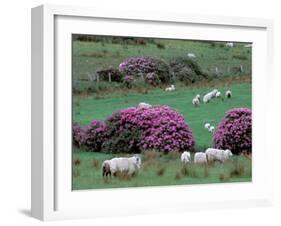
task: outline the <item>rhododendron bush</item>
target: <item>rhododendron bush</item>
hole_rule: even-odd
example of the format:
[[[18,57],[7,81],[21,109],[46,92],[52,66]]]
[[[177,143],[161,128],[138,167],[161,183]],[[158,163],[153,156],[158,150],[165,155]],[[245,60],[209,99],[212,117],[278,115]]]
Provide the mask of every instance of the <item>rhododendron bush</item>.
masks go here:
[[[119,70],[125,74],[128,75],[133,76],[136,78],[142,76],[146,78],[148,73],[155,73],[147,76],[151,79],[147,80],[151,82],[152,77],[154,79],[159,79],[160,81],[165,83],[170,81],[170,70],[169,65],[162,60],[150,57],[131,57],[122,62],[119,66]]]
[[[250,109],[246,108],[234,108],[226,113],[225,117],[220,123],[217,128],[214,135],[213,140],[214,144],[216,148],[225,149],[230,149],[234,154],[238,154],[242,152],[242,151],[246,151],[251,152],[252,148],[252,113]]]
[[[156,106],[148,108],[142,108],[132,107],[120,110],[114,113],[104,122],[94,120],[91,124],[81,129],[77,124],[73,124],[73,144],[77,146],[82,146],[91,151],[100,151],[112,153],[122,152],[123,153],[136,153],[145,150],[157,150],[165,152],[176,151],[180,151],[180,152],[192,149],[195,143],[191,130],[185,121],[183,116],[173,109],[167,106]]]
[[[83,146],[84,140],[84,132],[83,128],[80,127],[77,123],[73,123],[72,128],[72,142],[75,146],[79,147]]]
[[[73,143],[74,145],[79,147],[83,147],[88,151],[101,151],[101,147],[106,138],[106,126],[104,122],[96,120],[93,120],[90,124],[82,128],[76,123],[73,124]]]
[[[105,151],[116,152],[124,152],[134,153],[141,150],[152,150],[152,149],[166,152],[173,151],[183,151],[192,149],[195,143],[191,130],[186,123],[183,116],[168,106],[156,106],[149,108],[142,108],[132,107],[118,111],[106,120],[106,124],[108,128],[107,135],[112,141],[119,141],[115,143],[126,145],[120,150],[116,149],[112,151],[113,145],[111,148],[106,145],[102,146]]]

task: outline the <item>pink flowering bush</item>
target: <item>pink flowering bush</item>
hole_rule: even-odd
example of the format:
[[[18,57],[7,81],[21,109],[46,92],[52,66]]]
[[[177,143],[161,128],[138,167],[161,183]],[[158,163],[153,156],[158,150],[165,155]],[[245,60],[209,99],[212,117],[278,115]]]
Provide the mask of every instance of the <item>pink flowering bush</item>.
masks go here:
[[[84,140],[83,144],[88,151],[96,151],[96,152],[101,150],[101,147],[106,138],[106,126],[104,122],[96,120],[93,120],[90,124],[84,128]]]
[[[134,80],[134,77],[132,76],[126,75],[123,80],[124,85],[128,88],[131,88]]]
[[[73,145],[75,145],[77,147],[81,147],[83,145],[84,141],[84,132],[83,128],[82,128],[77,124],[79,123],[73,123],[72,128],[72,141]]]
[[[250,109],[246,108],[234,108],[227,112],[224,118],[220,123],[217,128],[214,135],[213,139],[214,147],[222,149],[230,149],[234,154],[238,154],[242,152],[242,151],[246,151],[251,152],[252,146],[252,113]]]
[[[132,107],[118,111],[106,120],[107,129],[107,136],[111,138],[103,144],[102,150],[109,152],[124,152],[134,153],[143,150],[157,150],[165,152],[191,150],[195,143],[191,130],[184,120],[183,116],[173,109],[167,106],[156,106],[149,108],[142,108]]]
[[[159,85],[160,81],[158,75],[154,72],[150,72],[152,73],[147,73],[145,77],[145,81],[151,85],[155,86]]]
[[[76,123],[74,123],[72,128],[73,144],[74,145],[78,147],[83,147],[88,151],[94,151],[98,152],[101,150],[101,146],[106,139],[106,126],[104,122],[95,120],[88,125],[82,128]]]
[[[122,62],[119,66],[119,70],[125,74],[133,76],[136,78],[142,76],[146,77],[145,76],[149,73],[154,73],[159,77],[160,81],[165,83],[170,81],[170,70],[169,65],[162,60],[150,57],[131,57]]]

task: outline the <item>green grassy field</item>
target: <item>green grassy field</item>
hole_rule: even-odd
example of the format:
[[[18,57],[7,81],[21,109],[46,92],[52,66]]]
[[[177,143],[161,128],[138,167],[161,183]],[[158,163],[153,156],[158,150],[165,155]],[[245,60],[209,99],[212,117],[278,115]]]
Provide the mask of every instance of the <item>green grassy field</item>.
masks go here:
[[[194,53],[196,56],[196,60],[203,69],[211,73],[214,73],[216,66],[223,75],[229,75],[228,67],[232,67],[243,66],[245,74],[251,74],[251,49],[247,48],[244,48],[245,43],[236,44],[234,48],[228,48],[223,45],[225,44],[216,44],[213,48],[210,44],[214,42],[174,40],[166,40],[156,39],[158,43],[161,43],[165,45],[165,49],[159,49],[156,45],[148,44],[144,46],[140,45],[131,45],[113,44],[109,43],[105,44],[98,42],[89,42],[73,41],[73,80],[88,79],[87,73],[95,73],[95,71],[102,67],[107,67],[110,65],[116,67],[128,57],[137,56],[147,56],[160,58],[168,62],[175,57],[181,56],[185,56],[189,53]]]
[[[122,187],[169,185],[227,182],[240,182],[251,181],[251,161],[242,156],[234,157],[234,160],[224,164],[216,163],[215,165],[206,167],[192,165],[190,175],[181,175],[182,167],[179,156],[158,156],[151,165],[151,161],[144,158],[143,166],[136,177],[129,179],[115,178],[108,180],[104,180],[101,175],[101,164],[105,159],[109,159],[115,155],[92,152],[85,152],[80,150],[74,149],[73,159],[74,163],[73,170],[73,189],[107,188]],[[212,134],[207,131],[204,127],[204,122],[210,122],[216,126],[223,117],[226,111],[235,107],[246,107],[251,108],[251,87],[250,83],[242,83],[229,86],[233,93],[233,98],[225,100],[215,99],[207,104],[202,104],[198,107],[194,107],[191,102],[193,96],[199,93],[202,95],[211,89],[206,87],[190,89],[182,87],[173,92],[165,92],[159,89],[151,91],[147,94],[133,93],[126,95],[116,95],[102,99],[96,99],[90,96],[86,98],[76,97],[73,115],[75,121],[82,125],[86,125],[94,119],[104,120],[115,111],[127,107],[136,105],[140,102],[145,102],[156,105],[169,105],[184,115],[186,121],[192,129],[196,142],[197,149],[203,150],[207,147],[212,146]],[[226,88],[218,86],[217,88],[223,92]],[[160,171],[164,171],[162,175],[158,175]],[[237,162],[239,162],[237,170]]]
[[[89,42],[73,41],[73,84],[78,84],[82,89],[82,93],[73,93],[73,121],[82,126],[89,124],[92,120],[104,120],[117,110],[138,105],[141,101],[154,105],[167,105],[175,109],[183,115],[186,122],[191,128],[196,142],[195,149],[203,151],[208,147],[212,147],[212,134],[205,129],[204,125],[207,121],[216,127],[224,116],[226,111],[236,107],[244,107],[251,108],[251,49],[245,48],[243,43],[235,44],[235,48],[228,48],[222,43],[193,41],[171,40],[155,40],[166,47],[160,50],[155,44],[149,43],[145,45],[129,45],[95,42]],[[108,179],[102,179],[101,165],[104,160],[117,156],[124,156],[124,154],[115,155],[93,152],[89,152],[73,147],[73,189],[92,189],[126,187],[175,185],[228,182],[244,182],[251,181],[251,160],[243,156],[235,156],[229,161],[223,164],[217,163],[204,166],[191,164],[182,166],[179,153],[165,155],[151,152],[142,153],[142,165],[137,175],[131,178],[119,177]],[[160,58],[168,62],[175,57],[186,55],[188,53],[194,53],[201,68],[211,74],[218,68],[222,77],[208,81],[204,81],[187,86],[181,83],[176,83],[176,92],[164,92],[165,86],[153,87],[142,84],[131,90],[126,89],[117,83],[100,82],[97,89],[95,82],[88,81],[87,72],[92,74],[102,67],[107,67],[111,65],[117,68],[120,63],[125,59],[132,56],[147,56]],[[201,103],[199,107],[194,107],[191,102],[197,93],[202,96],[214,88],[219,89],[223,95],[226,90],[231,89],[234,98],[228,99],[212,99],[210,103],[206,104]],[[242,65],[244,70],[242,74],[232,74],[228,69],[232,67],[238,67]],[[95,86],[95,90],[88,93],[86,87]],[[99,87],[106,86],[104,90]]]
[[[130,178],[128,177],[118,177],[107,179],[102,178],[101,163],[105,160],[115,156],[114,155],[90,152],[74,152],[73,159],[74,164],[73,169],[73,178],[72,185],[74,190],[83,189],[94,189],[124,187],[155,186],[177,185],[194,184],[219,183],[226,182],[247,182],[251,181],[251,160],[248,159],[242,156],[233,157],[233,159],[223,164],[217,162],[212,165],[196,165],[192,164],[186,165],[181,164],[180,159],[180,154],[167,155],[151,157],[151,156],[142,155],[143,163],[141,168],[136,176]]]
[[[158,89],[151,91],[147,94],[135,93],[129,93],[126,95],[115,95],[107,97],[103,99],[97,99],[91,96],[84,98],[80,98],[78,97],[74,98],[73,116],[73,120],[79,124],[86,125],[90,123],[93,119],[104,120],[112,114],[112,112],[128,107],[137,105],[138,103],[143,102],[149,103],[153,105],[167,105],[172,107],[182,114],[188,124],[191,128],[195,137],[197,147],[208,147],[212,145],[211,140],[212,134],[207,131],[204,127],[204,123],[208,122],[215,126],[218,124],[223,117],[226,111],[232,108],[239,107],[246,107],[251,108],[251,83],[243,83],[241,84],[234,84],[229,87],[232,91],[233,95],[233,99],[213,99],[209,104],[202,104],[198,107],[194,107],[191,102],[193,97],[198,93],[202,96],[213,88],[206,87],[190,89],[186,87],[179,88],[172,92],[166,92],[160,89]],[[223,94],[226,89],[226,87],[216,86]]]

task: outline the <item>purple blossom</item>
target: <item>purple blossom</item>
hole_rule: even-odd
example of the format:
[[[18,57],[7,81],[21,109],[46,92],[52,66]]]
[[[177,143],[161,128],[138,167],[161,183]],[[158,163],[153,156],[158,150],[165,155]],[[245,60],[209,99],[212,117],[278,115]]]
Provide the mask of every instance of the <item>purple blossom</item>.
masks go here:
[[[191,130],[186,123],[183,116],[173,109],[167,106],[156,106],[149,108],[142,108],[132,107],[118,111],[119,119],[119,123],[116,123],[116,127],[113,131],[115,132],[111,136],[117,136],[122,133],[122,127],[133,131],[136,130],[140,131],[140,139],[135,141],[137,147],[141,150],[149,150],[154,149],[167,152],[172,151],[183,151],[192,149],[195,143]],[[112,117],[116,117],[116,113],[114,113]],[[107,120],[112,122],[111,117]]]
[[[252,113],[250,109],[246,108],[234,108],[227,112],[224,118],[220,123],[217,128],[214,134],[213,139],[214,146],[217,148],[226,149],[230,149],[234,154],[238,154],[243,151],[247,151],[251,152],[252,146]]]

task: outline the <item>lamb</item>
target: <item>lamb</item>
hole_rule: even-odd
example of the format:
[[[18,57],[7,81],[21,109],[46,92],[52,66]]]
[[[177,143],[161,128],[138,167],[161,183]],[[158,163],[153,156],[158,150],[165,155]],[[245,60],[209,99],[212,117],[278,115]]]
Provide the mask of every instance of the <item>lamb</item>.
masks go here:
[[[211,91],[209,94],[208,92],[205,96],[204,94],[203,101],[204,103],[208,103],[212,98],[213,97],[213,93]]]
[[[215,127],[214,126],[210,126],[208,130],[209,132],[213,133],[215,129]]]
[[[166,88],[165,91],[174,91],[175,90],[175,86],[174,85],[170,85],[172,86]]]
[[[191,161],[191,157],[190,152],[184,151],[181,155],[181,162],[186,163],[190,162]]]
[[[138,108],[149,108],[153,106],[147,103],[142,102],[138,104]]]
[[[213,98],[214,98],[219,91],[216,89],[213,90],[205,95],[203,98],[203,102],[206,103],[207,103]]]
[[[200,94],[198,94],[194,97],[197,98],[200,102],[201,98]]]
[[[108,177],[106,176],[116,175],[117,172],[125,173],[129,175],[130,176],[134,175],[140,167],[141,165],[141,159],[139,155],[135,155],[133,156],[128,158],[124,157],[114,158],[110,160],[105,160],[102,165],[102,175]]]
[[[195,97],[194,99],[193,97],[192,103],[195,107],[199,105],[200,104],[200,100],[199,99]]]
[[[194,53],[189,53],[186,55],[190,58],[196,58],[196,57]]]
[[[210,161],[218,161],[223,162],[229,159],[231,159],[229,158],[233,155],[232,152],[228,149],[224,150],[212,148],[208,148],[205,153],[206,153],[207,157],[207,160]]]
[[[228,89],[225,93],[225,97],[227,98],[231,98],[232,96],[232,92],[229,90]]]
[[[221,96],[221,92],[218,91],[215,95],[216,98],[220,98]]]
[[[212,97],[216,97],[216,95],[219,91],[217,89],[213,89],[215,90],[211,91],[212,95]]]
[[[204,127],[206,128],[204,129],[209,129],[211,125],[209,124],[211,123],[205,123]]]
[[[225,47],[230,47],[230,48],[234,47],[234,43],[230,42],[225,44],[227,46]]]
[[[209,161],[207,161],[207,157],[206,153],[202,152],[197,152],[196,154],[195,152],[194,159],[194,163],[199,164],[205,164]]]

